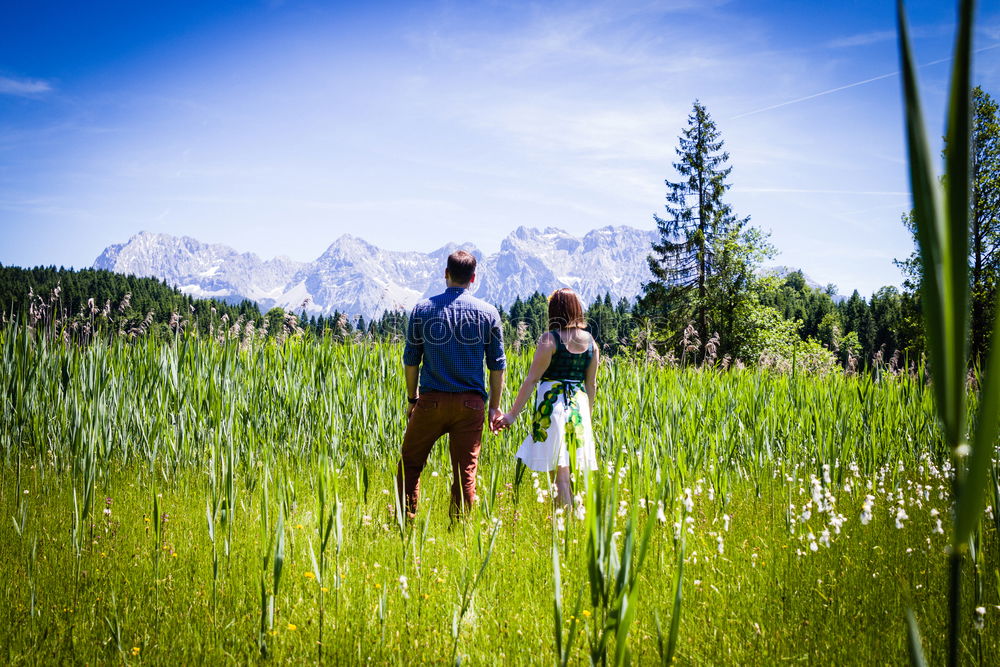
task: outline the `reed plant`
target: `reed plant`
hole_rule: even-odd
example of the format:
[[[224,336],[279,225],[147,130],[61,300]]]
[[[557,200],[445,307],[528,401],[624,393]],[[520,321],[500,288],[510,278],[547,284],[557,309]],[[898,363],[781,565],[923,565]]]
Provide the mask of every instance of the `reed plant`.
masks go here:
[[[953,56],[946,137],[945,176],[937,178],[926,137],[914,63],[903,2],[898,0],[897,10],[910,179],[922,271],[922,302],[936,409],[944,441],[951,453],[955,473],[954,482],[955,500],[949,561],[949,588],[948,665],[959,664],[963,611],[961,602],[963,565],[971,550],[974,572],[979,573],[975,546],[993,463],[1000,418],[1000,345],[994,345],[982,376],[979,408],[970,431],[967,404],[968,392],[966,386],[969,369],[970,309],[968,259],[969,220],[971,209],[972,165],[971,149],[972,127],[972,44],[975,4],[974,0],[960,0],[958,7],[958,25]],[[1000,341],[1000,307],[996,308],[993,341]],[[910,618],[911,644],[920,645],[915,622]],[[914,663],[923,662],[920,650],[911,652]]]

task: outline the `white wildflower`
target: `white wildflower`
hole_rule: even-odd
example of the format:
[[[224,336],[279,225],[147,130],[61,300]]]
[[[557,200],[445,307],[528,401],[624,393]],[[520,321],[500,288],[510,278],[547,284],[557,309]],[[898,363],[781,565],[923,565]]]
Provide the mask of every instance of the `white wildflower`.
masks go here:
[[[873,496],[869,494],[865,497],[860,518],[862,524],[866,525],[871,521],[872,515],[872,511],[874,500]]]

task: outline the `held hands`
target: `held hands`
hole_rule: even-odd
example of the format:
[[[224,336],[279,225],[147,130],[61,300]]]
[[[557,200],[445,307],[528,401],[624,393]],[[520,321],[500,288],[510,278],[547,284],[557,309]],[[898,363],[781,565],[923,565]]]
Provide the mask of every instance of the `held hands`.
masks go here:
[[[490,408],[489,413],[489,428],[492,433],[497,433],[503,428],[502,426],[503,412],[498,408]]]
[[[490,409],[490,430],[494,433],[498,433],[510,427],[516,420],[516,415],[509,413],[504,413],[498,409]]]

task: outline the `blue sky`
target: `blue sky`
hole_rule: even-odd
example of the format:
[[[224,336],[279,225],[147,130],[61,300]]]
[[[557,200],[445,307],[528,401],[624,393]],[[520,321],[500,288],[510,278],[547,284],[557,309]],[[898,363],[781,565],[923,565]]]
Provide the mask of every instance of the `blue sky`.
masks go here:
[[[489,253],[516,226],[556,226],[578,234],[611,223],[653,228],[653,212],[661,212],[677,139],[695,98],[704,103],[722,131],[733,166],[729,199],[736,212],[769,232],[780,253],[773,262],[801,267],[818,281],[866,294],[900,279],[891,259],[908,255],[912,245],[898,218],[909,205],[904,165],[893,1],[733,2],[699,0],[623,3],[418,2],[326,3],[286,2],[5,3],[0,33],[0,264],[87,266],[107,246],[142,230],[192,236],[268,257],[316,258],[336,237],[348,232],[387,248],[432,250],[449,241],[471,241]],[[954,18],[952,2],[908,2],[931,134],[941,134]],[[986,1],[978,11],[976,82],[1000,98],[1000,6]]]

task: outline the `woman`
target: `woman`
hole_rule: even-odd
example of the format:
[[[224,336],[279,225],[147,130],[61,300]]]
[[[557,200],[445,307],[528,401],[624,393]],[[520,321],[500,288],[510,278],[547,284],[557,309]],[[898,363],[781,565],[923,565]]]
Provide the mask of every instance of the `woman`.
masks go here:
[[[510,411],[502,417],[504,427],[512,425],[527,402],[534,387],[538,383],[531,433],[523,442],[516,455],[529,469],[549,472],[556,484],[558,501],[564,505],[572,504],[570,471],[596,470],[597,466],[590,411],[595,398],[599,353],[591,335],[582,329],[585,325],[581,302],[572,289],[564,288],[554,292],[548,299],[549,330],[539,338],[532,364]]]

